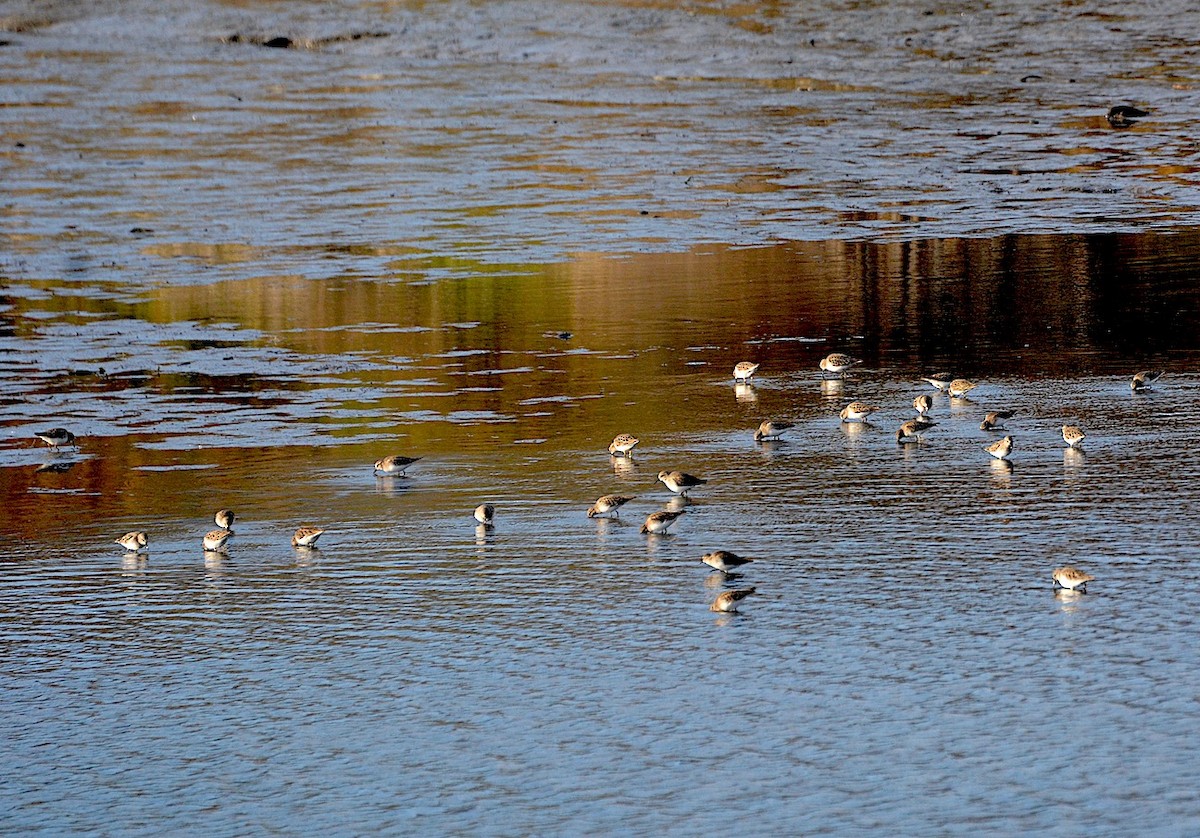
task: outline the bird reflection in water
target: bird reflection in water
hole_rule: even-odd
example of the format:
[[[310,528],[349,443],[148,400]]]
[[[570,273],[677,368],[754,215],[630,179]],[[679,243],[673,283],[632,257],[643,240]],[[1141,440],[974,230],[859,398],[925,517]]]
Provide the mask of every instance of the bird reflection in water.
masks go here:
[[[736,402],[744,404],[752,404],[757,402],[758,396],[756,391],[753,385],[746,383],[738,383],[734,385],[734,392]]]
[[[822,379],[820,383],[821,392],[823,396],[832,397],[840,397],[844,389],[844,380],[840,378],[832,378],[828,379]]]
[[[992,480],[1000,487],[1007,488],[1011,485],[1011,478],[1014,468],[1012,461],[1005,459],[992,459],[989,463]]]
[[[610,459],[614,474],[618,476],[630,476],[636,473],[638,469],[637,463],[633,458],[621,456],[610,456]]]
[[[145,572],[148,566],[148,553],[142,552],[131,551],[125,553],[121,558],[122,575],[140,575]]]
[[[1064,474],[1067,476],[1073,476],[1077,475],[1087,459],[1083,450],[1072,447],[1068,447],[1063,450],[1063,456]]]

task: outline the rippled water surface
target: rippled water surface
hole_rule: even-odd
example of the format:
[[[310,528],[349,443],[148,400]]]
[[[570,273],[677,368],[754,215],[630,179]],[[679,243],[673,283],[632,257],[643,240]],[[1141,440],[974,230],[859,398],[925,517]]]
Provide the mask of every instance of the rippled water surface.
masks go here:
[[[0,828],[11,834],[705,834],[1194,834],[1200,830],[1198,591],[1193,585],[1200,298],[1190,102],[1196,51],[1175,32],[1194,11],[1135,12],[1087,2],[1040,12],[994,5],[986,16],[928,5],[622,4],[44,4],[0,2],[4,197],[0,225],[0,695],[9,765],[0,778]],[[894,435],[918,394],[933,394],[935,427],[906,447]],[[1012,462],[992,461],[981,417],[1011,409]],[[227,554],[204,553],[199,542],[221,506],[240,514]],[[948,399],[919,380],[943,369],[980,382],[966,399]],[[688,501],[674,500],[655,475],[676,467],[709,479]],[[1068,563],[1096,576],[1086,595],[1053,591],[1049,571]],[[755,558],[737,579],[711,572],[698,558],[718,548]],[[1115,100],[1151,105],[1151,119],[1112,130],[1102,116]],[[635,495],[617,520],[587,519],[585,509],[603,493]],[[370,464],[389,453],[423,457],[404,477],[375,478]],[[639,534],[645,516],[664,508],[685,510],[667,536]],[[755,586],[738,616],[708,610],[722,589]],[[52,453],[32,433],[59,425],[75,431],[79,446]],[[822,376],[816,363],[834,350],[864,361],[843,377]],[[796,423],[782,442],[754,443],[752,430],[767,417]],[[841,424],[837,412],[853,399],[880,407],[869,424]],[[147,553],[127,556],[112,540],[134,528],[150,533]],[[298,525],[326,526],[318,551],[288,546]],[[641,438],[632,458],[610,458],[605,447],[622,431]],[[1130,391],[1137,369],[1167,371],[1151,392]],[[750,385],[735,385],[730,371],[742,359],[763,364]],[[1064,448],[1061,425],[1086,429],[1082,451]],[[496,504],[495,528],[476,527],[471,509]]]

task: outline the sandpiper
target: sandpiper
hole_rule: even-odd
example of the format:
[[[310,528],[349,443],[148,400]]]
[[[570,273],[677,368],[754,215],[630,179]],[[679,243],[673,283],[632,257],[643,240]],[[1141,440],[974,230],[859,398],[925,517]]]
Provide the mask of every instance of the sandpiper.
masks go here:
[[[693,488],[708,483],[707,479],[701,478],[679,471],[669,471],[663,470],[658,473],[658,480],[664,483],[671,492],[685,496]]]
[[[977,384],[965,379],[956,379],[947,386],[947,391],[952,398],[960,398],[964,397],[966,393],[978,386]]]
[[[952,374],[945,372],[940,372],[928,377],[923,377],[922,380],[927,382],[942,392],[946,392],[952,382],[955,380]]]
[[[766,420],[761,423],[754,435],[754,441],[760,441],[774,439],[778,439],[787,430],[794,427],[794,423],[780,420]]]
[[[148,542],[147,535],[144,531],[132,531],[113,542],[123,547],[128,551],[133,552],[137,552],[147,547]]]
[[[397,455],[390,455],[375,462],[374,467],[376,475],[389,476],[399,474],[404,477],[406,469],[414,463],[422,459],[422,457],[408,457]]]
[[[719,550],[705,554],[700,558],[703,563],[719,571],[727,574],[742,566],[752,562],[752,559],[742,557],[729,551]]]
[[[986,447],[987,452],[993,457],[1000,460],[1007,459],[1011,452],[1013,447],[1013,436],[1007,435],[1000,440]]]
[[[223,551],[228,540],[233,535],[232,531],[225,529],[219,529],[208,532],[203,539],[203,547],[205,551]]]
[[[232,527],[237,517],[231,509],[224,508],[217,511],[214,515],[214,520],[218,527],[232,531]]]
[[[36,432],[35,436],[41,439],[54,449],[64,445],[74,445],[75,441],[75,435],[69,431],[63,428],[55,428],[49,430]]]
[[[630,434],[624,433],[616,435],[608,447],[608,452],[614,456],[632,456],[631,451],[640,441],[639,439]]]
[[[878,408],[863,402],[856,401],[851,403],[841,410],[840,414],[840,418],[843,423],[854,422],[865,422],[870,414],[877,411]]]
[[[326,530],[314,527],[300,527],[295,532],[292,538],[291,543],[293,547],[306,548],[315,548],[316,543],[319,538]]]
[[[819,363],[819,367],[822,371],[840,374],[852,367],[861,364],[862,361],[842,353],[833,353],[823,358]]]
[[[1065,566],[1053,569],[1052,574],[1055,586],[1070,590],[1081,589],[1086,592],[1086,582],[1093,581],[1095,577],[1071,566]]]
[[[750,588],[737,589],[724,592],[718,596],[712,604],[710,610],[715,612],[732,613],[736,613],[738,609],[737,606],[740,601],[750,595],[755,593],[756,589],[752,587]]]
[[[928,395],[920,395],[915,398],[912,403],[913,407],[920,417],[927,417],[933,405],[933,398]]]
[[[922,419],[913,419],[905,422],[897,429],[896,436],[897,443],[905,443],[919,441],[919,434],[937,424],[938,423]]]
[[[1124,128],[1133,125],[1137,119],[1150,115],[1148,111],[1133,106],[1125,105],[1118,105],[1110,108],[1106,115],[1106,119],[1111,126],[1115,128]]]
[[[1070,448],[1078,449],[1085,438],[1085,433],[1079,426],[1063,425],[1061,429],[1063,439]]]
[[[490,503],[485,503],[477,506],[473,512],[473,517],[477,522],[485,527],[492,527],[494,524],[494,505]]]
[[[761,364],[747,361],[743,361],[736,364],[733,370],[733,375],[736,381],[749,381]]]
[[[665,533],[678,517],[684,514],[684,510],[677,511],[661,511],[653,513],[648,516],[640,529],[640,533],[645,534],[656,534]]]
[[[1163,376],[1163,371],[1140,371],[1134,375],[1130,385],[1133,391],[1138,391],[1148,389]]]
[[[619,517],[619,508],[635,498],[636,496],[606,495],[599,498],[587,511],[587,517],[594,518],[612,512],[614,516]]]
[[[980,425],[980,430],[998,430],[1003,429],[1005,420],[1012,418],[1015,415],[1014,411],[994,411],[986,414]]]

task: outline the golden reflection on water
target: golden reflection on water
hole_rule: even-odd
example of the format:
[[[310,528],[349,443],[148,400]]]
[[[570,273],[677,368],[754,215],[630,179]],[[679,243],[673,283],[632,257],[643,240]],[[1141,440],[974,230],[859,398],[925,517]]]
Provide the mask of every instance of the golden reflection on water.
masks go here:
[[[241,473],[284,481],[297,456],[278,442],[301,430],[324,443],[302,454],[306,463],[342,468],[390,453],[476,456],[525,439],[551,448],[602,452],[618,430],[650,435],[642,447],[652,456],[668,438],[706,433],[735,406],[747,432],[769,415],[793,419],[839,408],[885,373],[910,381],[944,367],[982,382],[969,399],[949,399],[949,420],[971,419],[1015,373],[1030,379],[1111,369],[1134,346],[1129,370],[1158,364],[1166,340],[1178,351],[1198,347],[1200,312],[1183,261],[1154,262],[1162,236],[1050,236],[883,244],[812,241],[757,248],[703,245],[682,253],[609,257],[586,253],[566,264],[495,270],[444,281],[413,283],[401,276],[307,278],[278,276],[151,288],[133,307],[105,295],[58,293],[68,285],[36,281],[39,296],[12,297],[9,316],[20,325],[28,357],[6,375],[11,384],[64,401],[55,416],[82,431],[80,454],[60,457],[29,450],[12,459],[33,471],[55,461],[65,469],[3,482],[2,500],[27,508],[30,488],[81,495],[77,509],[129,519],[162,514],[178,499]],[[820,376],[816,362],[831,350],[850,351],[867,362],[847,379]],[[657,469],[642,473],[635,458],[610,458],[612,476],[635,489]],[[20,366],[67,369],[103,358],[106,374],[55,373],[25,380]],[[763,365],[755,384],[729,383],[733,364],[752,356]],[[215,259],[253,259],[253,251],[217,245],[185,251]],[[399,500],[409,478],[377,479],[372,485],[380,500]],[[45,532],[51,513],[35,508],[15,526]],[[1200,251],[1200,234],[1171,237],[1172,252]],[[113,336],[103,330],[105,313],[136,323]],[[60,343],[46,343],[59,318],[72,330]],[[850,425],[840,433],[870,443],[869,427]],[[229,453],[248,444],[236,432],[261,446],[251,457]],[[907,460],[921,455],[918,443],[899,452]],[[31,317],[49,308],[57,317]]]

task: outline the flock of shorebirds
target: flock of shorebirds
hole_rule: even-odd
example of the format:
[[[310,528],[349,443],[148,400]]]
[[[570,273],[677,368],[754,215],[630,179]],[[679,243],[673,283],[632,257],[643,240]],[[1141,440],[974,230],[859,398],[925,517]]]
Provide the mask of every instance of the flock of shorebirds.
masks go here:
[[[919,441],[921,433],[938,424],[929,418],[934,400],[928,395],[918,395],[911,403],[918,417],[904,422],[896,430],[896,441],[900,445]],[[921,379],[953,398],[964,398],[978,383],[945,373],[938,373]],[[702,562],[728,577],[753,560],[725,550],[718,550],[701,556]],[[1074,567],[1064,566],[1052,570],[1053,587],[1072,591],[1086,592],[1086,584],[1095,577]],[[683,471],[659,471],[658,480],[679,496],[686,497],[689,491],[708,481]],[[664,510],[649,514],[639,532],[645,534],[665,533],[685,511],[681,510]],[[757,591],[754,587],[727,590],[716,598],[711,607],[715,612],[736,613],[741,600]],[[604,495],[587,512],[588,518],[614,514],[635,497],[619,495]],[[754,433],[755,442],[776,440],[796,424],[788,421],[773,419],[763,421]],[[841,375],[862,361],[841,353],[833,353],[822,359],[818,366],[823,372]],[[855,400],[839,411],[843,423],[865,423],[878,407]],[[609,453],[614,456],[630,457],[639,440],[630,434],[619,434],[610,445]],[[1004,421],[1015,416],[1013,411],[989,411],[980,423],[980,430],[1004,430]],[[1013,449],[1014,437],[1006,434],[1002,439],[985,447],[986,452],[998,460],[1007,460]],[[1162,375],[1162,371],[1141,371],[1134,376],[1130,386],[1133,391],[1149,389]],[[1079,426],[1065,424],[1061,429],[1063,439],[1069,448],[1079,449],[1086,435]],[[735,366],[733,372],[735,382],[748,383],[761,366],[757,362],[742,361]]]
[[[901,445],[921,440],[919,435],[938,424],[929,418],[934,402],[930,395],[918,395],[911,403],[918,416],[902,423],[896,431],[896,441]],[[223,552],[234,533],[232,528],[237,516],[230,509],[220,509],[213,518],[218,528],[203,535],[202,545],[205,552]],[[704,554],[700,560],[728,579],[752,560],[723,549]],[[692,490],[707,483],[707,479],[677,470],[662,470],[656,478],[682,499]],[[978,384],[943,372],[921,379],[953,398],[962,398]],[[1063,566],[1052,570],[1054,587],[1083,592],[1093,576],[1072,566]],[[422,458],[391,455],[374,462],[374,474],[383,477],[405,476],[406,470]],[[682,509],[651,512],[639,530],[643,534],[664,534],[684,513]],[[601,496],[587,511],[587,517],[618,516],[620,508],[637,496],[612,494]],[[715,612],[736,613],[740,602],[757,591],[754,587],[730,589],[717,596],[710,609]],[[821,371],[839,376],[863,362],[843,353],[832,353],[819,362]],[[855,400],[841,410],[840,418],[843,423],[863,423],[880,408]],[[777,419],[763,421],[753,435],[756,441],[776,440],[795,425],[791,422]],[[53,449],[76,445],[76,436],[62,427],[35,434]],[[324,529],[306,526],[297,529],[290,540],[293,548],[314,549]],[[607,449],[612,456],[630,458],[639,438],[623,432],[615,437]],[[134,554],[148,548],[148,537],[145,531],[131,531],[114,542]],[[1138,371],[1129,383],[1133,391],[1148,390],[1162,377],[1163,371]],[[1015,415],[1010,410],[988,412],[980,423],[980,430],[1004,430],[1004,422]],[[1013,435],[1007,435],[984,449],[998,460],[1006,460],[1013,451]],[[1072,449],[1079,449],[1086,435],[1080,427],[1066,424],[1061,429],[1063,441]],[[733,368],[734,381],[748,384],[761,365],[744,360]],[[486,502],[475,509],[472,515],[481,527],[494,527],[495,505]]]

